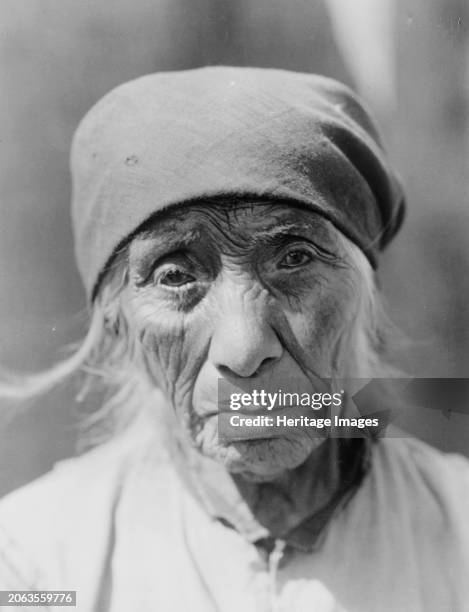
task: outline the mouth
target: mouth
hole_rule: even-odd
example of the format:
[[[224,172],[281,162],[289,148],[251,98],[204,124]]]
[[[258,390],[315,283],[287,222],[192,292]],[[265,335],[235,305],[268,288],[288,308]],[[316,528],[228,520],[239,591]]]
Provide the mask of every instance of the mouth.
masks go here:
[[[319,416],[309,409],[302,406],[292,406],[290,407],[281,407],[274,410],[257,410],[221,411],[216,413],[219,439],[224,443],[229,443],[239,441],[254,441],[269,440],[297,436],[300,430],[309,436],[323,437],[324,432],[320,433],[316,428],[308,425],[311,420]]]

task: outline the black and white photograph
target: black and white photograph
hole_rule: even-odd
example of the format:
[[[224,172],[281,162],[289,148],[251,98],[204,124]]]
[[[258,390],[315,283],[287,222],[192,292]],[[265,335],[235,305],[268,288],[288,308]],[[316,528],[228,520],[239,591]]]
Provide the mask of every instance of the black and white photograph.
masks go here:
[[[469,4],[461,0],[1,0],[0,13],[0,610],[105,612],[469,612]]]

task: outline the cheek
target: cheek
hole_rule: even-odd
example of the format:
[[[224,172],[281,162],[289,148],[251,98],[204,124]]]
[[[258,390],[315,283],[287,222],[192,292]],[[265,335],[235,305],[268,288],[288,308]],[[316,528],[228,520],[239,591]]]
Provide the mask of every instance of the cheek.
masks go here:
[[[336,343],[348,326],[356,310],[356,294],[351,289],[349,283],[341,282],[333,286],[319,287],[302,296],[300,308],[293,312],[287,312],[286,315],[294,335],[306,354],[310,356],[316,367],[320,364],[326,367],[331,364],[331,359]]]
[[[195,315],[178,312],[169,312],[164,308],[156,306],[150,299],[141,298],[133,300],[132,317],[136,324],[136,330],[137,340],[141,348],[148,371],[153,383],[160,388],[173,405],[181,405],[183,399],[191,392],[198,373],[205,360],[209,343],[209,333],[207,323],[202,315]]]

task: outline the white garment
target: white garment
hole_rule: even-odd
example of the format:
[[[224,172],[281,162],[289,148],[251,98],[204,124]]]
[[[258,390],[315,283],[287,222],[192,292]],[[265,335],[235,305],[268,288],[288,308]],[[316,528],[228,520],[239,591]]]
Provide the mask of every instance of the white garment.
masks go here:
[[[251,612],[255,611],[318,612],[463,612],[469,609],[469,463],[460,456],[442,454],[413,439],[383,439],[373,446],[371,470],[351,500],[328,524],[314,553],[302,553],[288,548],[283,551],[280,540],[270,558],[257,547],[244,539],[233,529],[209,517],[188,492],[170,464],[159,462],[147,444],[136,446],[131,437],[117,439],[78,458],[59,462],[52,472],[6,497],[0,503],[0,589],[76,590],[78,612]]]

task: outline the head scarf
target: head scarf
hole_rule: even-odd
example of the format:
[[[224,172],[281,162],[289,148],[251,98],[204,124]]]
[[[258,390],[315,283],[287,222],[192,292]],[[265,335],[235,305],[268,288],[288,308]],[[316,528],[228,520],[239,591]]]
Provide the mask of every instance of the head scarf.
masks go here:
[[[89,298],[94,298],[107,268],[117,250],[155,214],[175,205],[201,200],[212,201],[229,197],[278,201],[305,206],[325,217],[361,248],[374,267],[379,252],[395,234],[401,224],[404,204],[400,185],[386,159],[376,130],[367,112],[354,94],[342,84],[322,76],[271,69],[220,67],[151,74],[121,85],[102,98],[84,117],[74,136],[71,160],[73,187],[72,215],[77,261]]]

